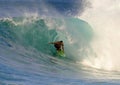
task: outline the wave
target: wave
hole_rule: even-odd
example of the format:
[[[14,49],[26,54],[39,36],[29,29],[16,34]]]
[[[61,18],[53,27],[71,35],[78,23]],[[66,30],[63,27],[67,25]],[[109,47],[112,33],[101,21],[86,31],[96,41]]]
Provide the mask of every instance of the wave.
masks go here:
[[[63,40],[65,45],[65,51],[68,56],[75,57],[80,57],[84,56],[85,51],[84,53],[86,47],[89,46],[89,42],[91,41],[93,34],[93,32],[90,26],[85,22],[79,19],[75,18],[68,18],[64,19],[56,18],[49,18],[43,19],[39,17],[37,18],[15,18],[9,19],[11,18],[5,19],[1,19],[0,22],[0,33],[1,37],[0,39],[1,44],[4,44],[11,47],[17,47],[15,46],[20,45],[23,47],[28,48],[28,47],[36,50],[43,53],[47,54],[52,55],[55,51],[54,47],[48,44],[50,42],[61,40]]]
[[[0,84],[4,84],[4,81],[5,81],[5,84],[11,80],[14,82],[12,83],[18,82],[16,83],[25,82],[23,83],[28,82],[27,84],[28,84],[32,85],[29,83],[34,81],[35,82],[40,80],[38,80],[33,80],[33,79],[27,80],[28,76],[35,77],[35,79],[37,79],[36,76],[39,76],[39,78],[43,79],[43,77],[48,77],[46,78],[52,77],[56,77],[62,75],[66,75],[66,77],[70,76],[70,75],[75,73],[73,72],[79,72],[83,67],[82,65],[75,63],[81,61],[85,57],[86,57],[87,53],[86,49],[89,47],[89,44],[92,39],[93,33],[92,29],[89,25],[89,24],[79,19],[75,18],[67,18],[61,19],[63,18],[51,18],[43,17],[45,18],[37,17],[16,17],[12,18],[5,18],[0,20],[0,64],[1,72],[0,74],[1,80],[4,80],[3,82],[0,82]],[[56,51],[53,45],[47,44],[50,42],[59,41],[57,40],[62,40],[64,41],[64,45],[66,57],[64,58],[60,58],[55,55]],[[80,76],[84,76],[84,71],[80,71],[83,72]],[[8,73],[11,73],[10,76],[7,76]],[[16,76],[16,78],[13,77]],[[85,71],[85,66],[84,69]],[[1,75],[4,74],[6,75]]]

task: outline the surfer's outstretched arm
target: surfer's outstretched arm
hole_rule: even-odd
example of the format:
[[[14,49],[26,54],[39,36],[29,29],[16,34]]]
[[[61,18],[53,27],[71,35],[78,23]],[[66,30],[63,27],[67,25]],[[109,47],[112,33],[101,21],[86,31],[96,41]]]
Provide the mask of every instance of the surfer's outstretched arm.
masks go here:
[[[47,43],[50,44],[54,44],[54,42],[49,42],[51,43]]]

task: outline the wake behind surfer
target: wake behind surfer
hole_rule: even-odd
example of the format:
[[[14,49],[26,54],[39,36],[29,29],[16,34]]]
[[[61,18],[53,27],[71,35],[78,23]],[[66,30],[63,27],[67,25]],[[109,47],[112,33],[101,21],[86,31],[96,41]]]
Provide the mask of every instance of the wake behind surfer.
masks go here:
[[[56,47],[57,52],[62,51],[64,52],[64,46],[63,41],[57,41],[55,42],[51,42],[48,44],[54,44],[55,49]]]

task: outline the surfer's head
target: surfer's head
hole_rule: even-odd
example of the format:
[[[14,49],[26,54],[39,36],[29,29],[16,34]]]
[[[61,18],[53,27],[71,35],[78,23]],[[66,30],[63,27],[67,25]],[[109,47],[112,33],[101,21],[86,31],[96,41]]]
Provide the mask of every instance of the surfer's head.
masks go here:
[[[64,41],[61,40],[60,42],[62,43]]]

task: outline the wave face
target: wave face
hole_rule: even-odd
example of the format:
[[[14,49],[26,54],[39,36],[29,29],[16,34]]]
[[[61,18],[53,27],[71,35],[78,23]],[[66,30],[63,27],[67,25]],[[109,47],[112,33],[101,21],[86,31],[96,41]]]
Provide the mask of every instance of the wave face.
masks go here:
[[[85,49],[89,47],[89,42],[91,41],[93,34],[91,27],[85,22],[79,19],[75,18],[63,18],[65,19],[59,18],[50,18],[30,17],[23,17],[19,18],[15,17],[17,18],[5,18],[0,20],[0,55],[0,63],[2,70],[3,68],[2,73],[9,73],[13,74],[15,71],[15,75],[22,75],[21,74],[25,75],[25,73],[26,72],[30,72],[28,75],[32,73],[36,73],[37,75],[47,73],[52,73],[48,75],[54,74],[53,70],[55,69],[57,73],[55,74],[61,74],[60,71],[65,71],[71,69],[69,73],[73,70],[74,72],[74,66],[75,62],[82,60],[82,58],[86,55],[86,51]],[[48,44],[49,42],[58,41],[58,40],[62,40],[64,41],[66,57],[65,59],[60,59],[55,56],[55,49],[52,45]],[[11,79],[14,81],[18,81],[13,78],[8,76],[2,76],[3,81],[4,80],[9,79],[7,80]],[[20,78],[21,81],[24,81],[24,78]],[[24,74],[20,71],[25,71]],[[9,69],[8,71],[5,69]],[[19,82],[19,78],[18,76],[18,80]],[[71,66],[68,65],[71,64]],[[13,76],[15,76],[14,75],[10,75]],[[52,65],[54,64],[55,66]]]
[[[49,54],[49,53],[51,54],[54,48],[47,43],[60,40],[63,40],[65,45],[65,48],[68,54],[71,55],[71,51],[73,52],[73,56],[78,54],[77,51],[79,51],[82,47],[82,49],[86,47],[88,46],[91,39],[92,39],[92,35],[93,35],[91,27],[86,23],[83,21],[76,18],[69,18],[63,19],[57,18],[39,19],[41,18],[36,19],[32,18],[15,18],[9,19],[10,18],[6,19],[2,19],[0,20],[1,26],[0,25],[1,30],[0,35],[1,33],[1,39],[3,43],[7,45],[13,47],[17,47],[14,45],[20,45],[26,48],[31,47],[29,48],[34,48],[34,49],[43,53]],[[69,49],[70,49],[72,50],[68,50]],[[80,50],[82,51],[84,50]],[[80,55],[80,52],[79,53]]]

